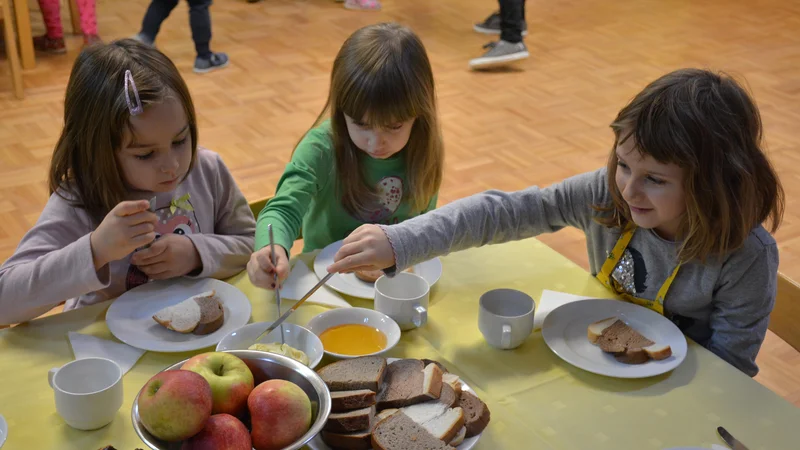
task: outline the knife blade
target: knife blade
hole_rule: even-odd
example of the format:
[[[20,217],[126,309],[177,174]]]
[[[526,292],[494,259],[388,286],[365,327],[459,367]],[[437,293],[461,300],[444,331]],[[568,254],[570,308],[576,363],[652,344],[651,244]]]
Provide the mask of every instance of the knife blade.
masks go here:
[[[717,429],[718,433],[727,444],[734,450],[748,450],[748,448],[735,438],[724,428],[720,426]]]

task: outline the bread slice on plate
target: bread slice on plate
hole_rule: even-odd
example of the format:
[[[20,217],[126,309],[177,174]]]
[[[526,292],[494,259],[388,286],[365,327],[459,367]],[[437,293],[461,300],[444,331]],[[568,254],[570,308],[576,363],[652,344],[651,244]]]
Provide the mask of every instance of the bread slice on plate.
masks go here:
[[[463,409],[459,407],[454,408],[450,408],[439,402],[432,401],[403,408],[400,411],[405,414],[416,423],[423,426],[426,430],[439,439],[445,442],[451,441],[458,433],[465,424],[465,417]]]
[[[374,416],[372,421],[367,429],[359,431],[347,433],[340,433],[323,430],[320,435],[323,441],[330,447],[334,449],[349,450],[368,450],[372,449],[371,435],[372,431],[380,419]]]
[[[331,407],[332,412],[343,412],[351,410],[366,408],[376,404],[376,392],[366,389],[361,389],[359,390],[331,392],[332,408]]]
[[[372,447],[376,450],[453,450],[453,447],[445,443],[433,435],[422,426],[417,423],[402,412],[396,412],[378,423],[375,427],[372,433]]]
[[[192,332],[197,335],[206,335],[214,332],[221,328],[224,323],[224,309],[222,304],[214,291],[210,291],[207,296],[203,294],[193,297],[200,307],[201,315],[199,322]]]
[[[490,411],[486,404],[476,396],[470,392],[464,391],[461,395],[459,402],[459,406],[464,410],[465,416],[466,438],[470,438],[479,434],[487,427],[490,421]]]
[[[425,365],[423,361],[414,359],[401,359],[388,365],[384,385],[378,395],[378,411],[388,408],[398,408],[439,398],[441,394],[443,373],[437,364]]]
[[[378,392],[383,381],[387,368],[387,364],[385,359],[380,357],[362,357],[360,358],[348,359],[335,362],[320,369],[317,372],[331,391],[347,391],[368,389],[374,392]]]
[[[224,309],[220,300],[212,290],[191,297],[177,304],[164,308],[153,315],[153,319],[162,326],[174,331],[185,334],[192,333],[200,335],[213,333],[224,324]]]
[[[614,317],[590,324],[587,331],[588,340],[598,346],[605,352],[613,354],[618,361],[628,364],[642,364],[652,360],[662,360],[668,358],[672,353],[669,345],[655,343],[618,318]]]
[[[462,427],[456,435],[448,444],[454,447],[461,445],[465,439],[466,437],[466,427]]]
[[[652,360],[662,360],[668,358],[672,355],[671,347],[666,344],[655,344],[644,348],[643,349]]]
[[[595,322],[589,325],[588,330],[588,338],[591,343],[596,344],[606,329],[619,320],[617,317],[613,317]]]
[[[324,427],[325,430],[338,433],[349,433],[366,430],[370,430],[370,425],[373,421],[376,413],[374,406],[341,413],[331,413]]]

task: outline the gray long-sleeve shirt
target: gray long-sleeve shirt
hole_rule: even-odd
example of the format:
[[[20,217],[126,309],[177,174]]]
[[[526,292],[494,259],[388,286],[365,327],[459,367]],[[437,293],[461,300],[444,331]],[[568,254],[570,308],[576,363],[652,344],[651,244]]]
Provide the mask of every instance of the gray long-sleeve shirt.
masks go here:
[[[592,274],[597,274],[621,234],[621,230],[600,225],[594,219],[597,213],[591,205],[607,205],[610,199],[606,169],[571,177],[562,182],[543,189],[532,187],[516,192],[489,191],[459,200],[428,213],[393,226],[381,226],[391,242],[396,258],[396,269],[400,270],[433,257],[473,247],[522,239],[556,231],[567,226],[577,227],[586,234],[589,260]],[[716,260],[687,262],[682,265],[664,300],[665,314],[688,336],[750,376],[757,374],[756,356],[764,339],[776,295],[778,260],[778,250],[775,240],[762,226],[752,229],[742,248]],[[664,240],[651,230],[638,229],[628,247],[629,256],[634,262],[635,296],[652,300],[676,266],[679,243]]]
[[[10,324],[29,320],[45,312],[66,299],[65,309],[71,309],[111,299],[147,281],[147,276],[130,264],[130,255],[118,261],[114,261],[95,271],[89,237],[95,226],[86,211],[73,207],[65,198],[52,194],[36,224],[23,238],[14,254],[0,268],[0,324]],[[157,194],[155,212],[160,218],[155,230],[158,235],[173,233],[185,235],[194,243],[202,262],[202,272],[193,275],[197,277],[227,278],[243,270],[248,262],[254,242],[255,220],[246,200],[238,188],[231,174],[217,153],[201,148],[197,153],[195,165],[189,175],[173,192]],[[188,205],[171,210],[170,205],[171,200],[189,193]],[[152,193],[134,193],[129,200],[151,199]]]

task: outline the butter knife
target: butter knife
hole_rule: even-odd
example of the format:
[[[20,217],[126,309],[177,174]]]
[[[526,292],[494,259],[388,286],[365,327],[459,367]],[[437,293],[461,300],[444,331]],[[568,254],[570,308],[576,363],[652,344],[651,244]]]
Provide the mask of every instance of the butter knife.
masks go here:
[[[332,277],[336,273],[329,273],[324,277],[293,306],[282,315],[260,335],[256,338],[255,343],[259,342],[265,337],[281,325],[287,318],[293,312],[309,298]]]
[[[748,450],[748,448],[735,438],[724,428],[720,426],[717,428],[717,432],[728,445],[734,450]]]

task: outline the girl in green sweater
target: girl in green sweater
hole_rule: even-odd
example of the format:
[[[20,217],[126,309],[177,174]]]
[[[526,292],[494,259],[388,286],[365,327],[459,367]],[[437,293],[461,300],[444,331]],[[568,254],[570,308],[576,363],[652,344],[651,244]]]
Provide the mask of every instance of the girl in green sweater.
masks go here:
[[[395,224],[434,208],[442,178],[444,153],[437,115],[432,69],[422,42],[410,29],[396,24],[375,24],[358,30],[346,40],[334,61],[329,96],[324,109],[310,130],[298,144],[278,184],[276,194],[258,215],[255,250],[248,265],[248,273],[254,285],[274,290],[274,273],[283,281],[289,274],[288,256],[292,245],[302,231],[306,252],[322,248],[345,237],[362,224]],[[267,227],[273,226],[277,264],[273,267]]]

